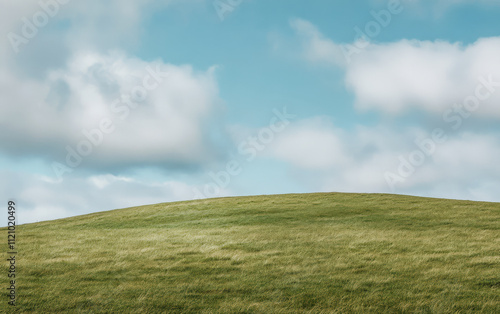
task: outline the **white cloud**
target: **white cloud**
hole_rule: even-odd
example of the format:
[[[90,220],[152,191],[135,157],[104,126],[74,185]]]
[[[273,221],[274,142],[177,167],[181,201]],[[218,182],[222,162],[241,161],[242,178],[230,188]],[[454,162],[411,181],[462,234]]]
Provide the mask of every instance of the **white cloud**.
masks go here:
[[[68,153],[65,146],[75,149],[84,138],[82,130],[90,131],[98,128],[104,117],[112,120],[115,131],[104,136],[103,143],[92,150],[92,154],[84,159],[82,165],[94,167],[122,167],[148,165],[198,167],[219,157],[220,151],[213,138],[223,137],[216,122],[219,106],[218,89],[213,68],[198,72],[188,65],[177,66],[159,61],[153,63],[108,50],[118,45],[126,47],[140,36],[142,19],[153,11],[175,3],[186,3],[179,0],[167,0],[157,1],[145,0],[124,2],[116,0],[79,2],[75,1],[53,6],[56,2],[31,0],[23,2],[8,0],[0,3],[0,32],[4,34],[5,48],[0,53],[0,92],[2,96],[0,107],[0,153],[12,156],[41,157],[48,161],[56,161],[64,164]],[[55,12],[46,26],[40,27],[36,36],[16,54],[8,42],[7,33],[12,32],[22,35],[23,26],[38,14],[48,15],[46,6],[40,3],[47,4]],[[145,101],[139,104],[126,105],[127,100],[123,98],[121,104],[113,103],[122,95],[130,95],[136,87],[143,86],[147,74],[158,67],[169,73],[169,77],[161,77],[161,84],[149,92]],[[148,84],[156,84],[149,77]],[[191,0],[187,4],[200,1]]]
[[[59,40],[67,40],[74,49],[73,51],[90,48],[95,49],[101,47],[110,48],[117,44],[126,44],[135,43],[143,30],[140,25],[145,16],[174,3],[193,3],[200,0],[161,0],[157,1],[149,0],[124,1],[114,0],[97,1],[93,0],[83,2],[71,0],[67,1],[53,0],[27,0],[23,1],[5,0],[0,3],[0,34],[6,39],[8,34],[12,32],[23,37],[23,28],[29,23],[37,25],[37,21],[43,21],[43,16],[48,17],[48,22],[37,28],[37,34],[48,32],[49,25],[62,21],[71,21],[66,26],[67,30]]]
[[[415,172],[395,183],[396,193],[479,200],[500,201],[496,188],[500,170],[498,163],[500,152],[498,134],[471,132],[460,128],[463,121],[470,117],[496,119],[500,118],[500,53],[500,37],[482,38],[469,45],[439,41],[402,40],[392,43],[371,44],[363,48],[360,42],[348,44],[335,42],[327,38],[310,22],[295,19],[291,24],[301,42],[303,58],[312,63],[327,64],[341,68],[345,73],[345,85],[355,96],[355,106],[359,111],[373,110],[398,116],[415,108],[441,120],[449,140],[436,145],[436,152],[429,156],[424,154],[425,164],[415,167]],[[350,132],[338,130],[327,122],[315,119],[315,123],[300,122],[289,127],[291,131],[276,141],[274,157],[289,163],[297,180],[309,183],[314,190],[364,192],[393,192],[386,180],[386,172],[398,174],[402,163],[401,158],[408,160],[413,152],[421,150],[414,142],[432,135],[422,127],[395,126],[375,127],[358,127]],[[351,47],[359,47],[355,54],[349,55]],[[333,144],[341,149],[326,149]],[[301,139],[294,145],[294,138]],[[308,148],[301,151],[301,144]],[[463,111],[468,106],[473,109]]]
[[[355,192],[393,192],[386,181],[385,172],[397,174],[401,163],[400,156],[408,160],[410,154],[421,149],[414,142],[431,136],[425,130],[418,128],[408,128],[404,130],[387,127],[359,127],[348,133],[336,128],[323,118],[314,118],[309,120],[295,122],[273,142],[272,151],[274,158],[289,163],[296,180],[300,182],[307,182],[313,190]],[[449,139],[443,143],[435,143],[435,153],[426,156],[423,165],[416,167],[414,173],[396,184],[395,193],[480,200],[500,201],[498,194],[495,190],[497,179],[500,175],[500,165],[495,161],[500,160],[500,149],[497,138],[493,135],[467,132],[447,133]]]
[[[347,161],[344,148],[338,133],[343,133],[339,130],[333,130],[332,126],[327,122],[325,118],[315,118],[303,121],[290,127],[284,132],[283,136],[278,136],[278,140],[271,147],[275,156],[280,159],[284,160],[300,168],[312,170],[325,170],[345,164]]]
[[[96,167],[117,167],[150,164],[196,167],[213,160],[219,153],[215,142],[209,139],[220,134],[214,120],[218,111],[218,89],[213,68],[203,71],[196,71],[188,65],[178,66],[159,62],[149,62],[117,53],[109,53],[109,48],[126,47],[140,36],[142,21],[147,14],[174,3],[193,3],[198,1],[163,0],[159,1],[144,0],[124,2],[116,0],[100,1],[69,1],[64,4],[48,0],[19,1],[7,0],[0,3],[0,30],[6,49],[0,50],[0,92],[2,99],[0,106],[0,153],[12,156],[42,157],[49,161],[65,162],[67,144],[74,149],[84,138],[81,131],[96,129],[103,117],[112,118],[116,131],[104,137],[103,144],[95,148],[90,156],[86,157],[82,165]],[[115,113],[112,108],[115,100],[122,95],[130,95],[134,88],[143,84],[143,78],[148,74],[147,67],[155,69],[158,65],[169,74],[159,87],[149,92],[147,99],[135,109],[127,109],[124,104],[115,105]],[[17,55],[10,45],[7,34],[13,32],[21,36],[26,21],[33,22],[34,15],[47,14],[47,9],[55,12],[46,25],[39,28],[36,36],[20,47],[20,51]]]
[[[467,98],[478,94],[478,86],[483,85],[480,79],[493,81],[494,93],[481,103],[477,116],[500,118],[500,59],[500,37],[483,38],[470,45],[440,41],[403,40],[386,44],[372,44],[349,56],[351,63],[345,55],[341,55],[338,51],[352,51],[344,44],[338,44],[324,37],[313,25],[306,21],[296,20],[292,24],[303,43],[303,57],[310,61],[334,64],[345,68],[345,81],[347,88],[353,92],[356,98],[355,103],[357,109],[362,110],[373,109],[392,114],[400,113],[412,108],[417,108],[435,114],[442,114],[454,104],[462,104]],[[479,94],[483,96],[491,94],[486,87],[480,87]]]
[[[147,62],[118,53],[106,55],[95,53],[82,53],[75,56],[65,68],[51,72],[44,81],[22,79],[12,75],[0,76],[0,87],[4,101],[0,107],[0,129],[3,135],[0,139],[4,153],[49,156],[56,161],[64,163],[67,154],[66,145],[77,150],[79,143],[88,138],[82,132],[98,129],[103,119],[111,119],[115,131],[102,135],[102,144],[93,147],[92,154],[85,159],[84,165],[104,166],[170,164],[199,165],[214,159],[216,155],[216,144],[206,135],[218,131],[211,121],[219,106],[218,90],[213,68],[203,72],[196,72],[189,66],[177,66],[160,62]],[[146,92],[146,99],[141,102],[142,92]],[[144,88],[150,85],[150,91]]]
[[[85,158],[81,165],[95,167],[113,167],[150,165],[198,167],[219,157],[220,151],[213,138],[224,138],[216,122],[219,106],[218,89],[213,68],[198,72],[188,65],[179,66],[160,62],[150,62],[111,51],[115,46],[126,47],[140,37],[142,19],[156,10],[175,3],[184,5],[201,1],[162,0],[158,1],[145,0],[126,2],[116,0],[80,2],[71,0],[64,4],[48,0],[30,0],[21,2],[9,0],[0,3],[0,32],[7,48],[0,51],[0,92],[2,99],[0,106],[0,153],[12,156],[40,157],[64,164],[68,153],[65,146],[75,149],[84,138],[82,130],[92,131],[98,127],[104,117],[112,119],[115,131],[105,136],[102,145],[94,148],[91,155]],[[135,108],[136,104],[128,105],[113,103],[122,95],[130,95],[136,87],[144,85],[143,80],[148,73],[147,68],[157,69],[157,65],[164,71],[169,73],[169,77],[162,77],[160,86],[148,92],[147,99]],[[21,46],[17,55],[8,42],[7,34],[11,32],[22,35],[23,26],[38,14],[48,15],[47,10],[55,10],[46,26],[40,27],[36,36]],[[149,80],[149,85],[156,82]]]
[[[376,109],[386,112],[397,113],[413,107],[435,113],[442,113],[456,103],[462,103],[467,97],[475,95],[481,77],[487,80],[491,77],[494,82],[500,83],[500,62],[496,56],[500,53],[500,38],[490,38],[479,40],[473,44],[463,48],[460,44],[452,44],[444,42],[427,42],[403,40],[397,43],[382,45],[372,45],[358,55],[346,70],[346,84],[356,95],[356,106],[360,109]],[[483,103],[480,115],[500,117],[500,111],[498,105],[500,98],[500,91],[497,91]],[[482,88],[481,93],[488,93],[487,88]],[[497,84],[496,89],[500,89]]]

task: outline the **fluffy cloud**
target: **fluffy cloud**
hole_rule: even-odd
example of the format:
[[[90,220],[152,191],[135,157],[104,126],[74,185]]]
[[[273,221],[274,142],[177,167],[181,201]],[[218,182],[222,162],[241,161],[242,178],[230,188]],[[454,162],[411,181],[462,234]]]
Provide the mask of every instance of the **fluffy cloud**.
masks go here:
[[[335,130],[328,122],[326,118],[319,117],[299,122],[286,131],[286,136],[281,136],[271,147],[276,157],[302,169],[317,170],[323,171],[329,169],[345,164],[347,162],[345,148],[338,135],[343,132],[340,130]]]
[[[274,158],[288,163],[296,180],[308,183],[313,190],[356,192],[383,192],[479,200],[500,201],[496,188],[500,186],[497,179],[500,175],[500,165],[496,162],[500,157],[498,135],[464,132],[455,133],[451,132],[445,133],[441,142],[435,142],[430,146],[423,146],[431,138],[431,134],[420,128],[399,129],[387,127],[358,127],[349,133],[336,128],[325,118],[312,118],[312,119],[295,122],[277,137],[271,148]],[[394,182],[395,190],[392,190],[387,177],[387,172],[400,177],[401,181]],[[423,157],[422,163],[412,164],[414,157]]]
[[[213,68],[203,72],[196,72],[189,66],[177,66],[160,62],[146,62],[136,58],[130,58],[118,53],[107,55],[92,53],[83,53],[74,57],[65,68],[51,72],[44,81],[22,79],[11,76],[0,76],[0,88],[4,102],[0,107],[0,143],[4,154],[39,156],[49,157],[64,164],[69,154],[76,163],[75,151],[84,161],[80,164],[100,167],[145,165],[177,165],[194,166],[208,162],[217,157],[216,144],[208,137],[218,130],[211,121],[218,108],[218,90]]]
[[[181,0],[166,0],[154,1],[150,0],[124,1],[113,0],[97,1],[93,0],[84,2],[63,0],[27,0],[23,1],[5,0],[0,5],[0,32],[4,39],[10,32],[22,36],[27,24],[34,24],[36,28],[36,36],[48,31],[44,28],[49,28],[60,21],[70,22],[66,25],[67,30],[66,34],[72,34],[68,37],[64,36],[59,40],[68,40],[75,49],[81,48],[112,47],[113,45],[134,42],[142,30],[140,23],[145,16],[156,10]],[[200,0],[189,0],[181,2],[194,2]]]
[[[18,2],[9,0],[0,3],[0,32],[7,48],[0,51],[0,92],[2,96],[0,107],[0,153],[12,156],[40,157],[67,166],[71,164],[102,168],[158,165],[164,167],[197,167],[221,157],[219,147],[211,138],[222,137],[215,119],[219,109],[218,89],[213,68],[197,72],[188,65],[177,66],[159,61],[149,62],[107,49],[117,46],[125,46],[140,36],[142,18],[154,10],[181,1],[177,0],[150,1],[146,0],[126,2],[114,0],[84,2],[50,0]],[[37,35],[28,38],[22,34],[28,24],[34,24],[42,16],[48,17],[48,21],[35,29]],[[20,45],[18,54],[10,45],[8,35],[14,33],[29,40]],[[93,136],[95,141],[91,146],[84,142]],[[108,128],[109,134],[102,132],[103,126]]]
[[[487,98],[482,101],[482,109],[478,113],[488,116],[493,115],[500,118],[500,111],[498,105],[500,98],[500,62],[496,56],[500,53],[500,38],[487,38],[465,47],[459,44],[452,44],[444,42],[425,42],[404,40],[396,43],[384,45],[370,45],[365,52],[361,52],[347,68],[346,73],[346,85],[356,94],[356,105],[361,109],[378,109],[386,112],[397,113],[409,108],[414,107],[430,112],[441,113],[456,103],[462,104],[468,97]],[[489,81],[494,83],[484,85],[483,81]],[[483,86],[479,91],[479,86]]]
[[[118,47],[123,50],[139,48],[141,36],[145,30],[142,22],[152,14],[167,7],[172,7],[176,4],[189,7],[193,4],[199,3],[203,0],[146,0],[128,1],[108,0],[100,1],[92,0],[83,2],[67,0],[28,0],[24,1],[7,0],[0,2],[0,42],[6,49],[0,50],[0,72],[9,69],[16,73],[20,73],[32,77],[44,77],[48,71],[63,66],[79,52],[89,50],[105,53]]]
[[[500,53],[500,38],[483,38],[470,45],[437,41],[402,40],[394,43],[362,45],[362,40],[352,44],[339,44],[327,39],[309,22],[301,20],[293,20],[292,26],[302,40],[304,57],[310,61],[328,63],[344,68],[346,86],[355,94],[356,100],[355,105],[360,110],[373,109],[388,113],[395,114],[414,108],[436,114],[443,114],[455,104],[462,107],[472,106],[479,116],[500,118],[500,61],[497,57]]]
[[[273,155],[278,159],[289,163],[297,180],[308,183],[313,189],[326,191],[389,192],[418,195],[479,200],[500,201],[498,195],[500,167],[496,161],[500,156],[499,134],[466,130],[462,126],[464,121],[470,117],[500,119],[500,61],[497,57],[500,53],[500,37],[482,38],[469,45],[439,41],[402,40],[391,43],[370,44],[362,39],[354,43],[337,43],[327,38],[312,24],[307,21],[297,19],[290,22],[302,44],[302,55],[307,61],[342,69],[345,73],[345,85],[355,96],[355,106],[359,111],[373,110],[398,116],[415,108],[430,115],[443,126],[440,142],[432,141],[432,131],[419,127],[387,125],[383,127],[358,127],[349,132],[335,128],[326,120],[317,118],[295,124],[275,142]],[[308,149],[301,150],[302,145]]]

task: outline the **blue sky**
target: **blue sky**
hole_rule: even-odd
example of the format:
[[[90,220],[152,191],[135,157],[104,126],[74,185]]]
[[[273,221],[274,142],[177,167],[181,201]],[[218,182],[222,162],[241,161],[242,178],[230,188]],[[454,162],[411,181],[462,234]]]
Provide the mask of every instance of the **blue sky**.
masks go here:
[[[495,1],[437,1],[421,0],[321,1],[277,0],[207,1],[203,0],[77,1],[49,0],[20,2],[8,0],[0,4],[0,27],[3,42],[0,54],[0,144],[1,198],[19,202],[19,222],[26,223],[130,206],[207,197],[325,191],[391,193],[500,202],[500,143],[498,122],[500,118],[500,21],[500,5]]]

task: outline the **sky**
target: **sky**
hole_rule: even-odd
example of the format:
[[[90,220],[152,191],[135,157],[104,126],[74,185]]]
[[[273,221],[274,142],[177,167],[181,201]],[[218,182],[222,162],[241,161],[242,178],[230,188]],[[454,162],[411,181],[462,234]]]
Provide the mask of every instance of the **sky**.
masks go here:
[[[445,198],[500,202],[500,8],[500,1],[442,0],[367,0],[363,1],[247,0],[98,0],[57,0],[25,1],[7,0],[0,2],[0,200],[17,202],[18,223],[31,223],[120,208],[175,201],[230,196],[322,192],[390,193]],[[0,223],[6,225],[7,213]]]

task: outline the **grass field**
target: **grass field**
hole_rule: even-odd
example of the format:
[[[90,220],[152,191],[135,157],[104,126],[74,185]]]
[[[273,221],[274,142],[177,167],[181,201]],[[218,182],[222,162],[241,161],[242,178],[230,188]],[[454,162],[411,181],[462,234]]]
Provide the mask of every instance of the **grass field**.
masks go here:
[[[154,313],[158,312],[231,313],[500,313],[500,204],[459,201],[376,194],[330,194],[319,194],[241,197],[152,205],[104,212],[54,221],[19,226],[17,231],[19,251],[17,265],[18,312],[59,313]],[[7,313],[7,293],[5,288],[0,310]],[[7,265],[4,260],[4,286],[7,287]]]

